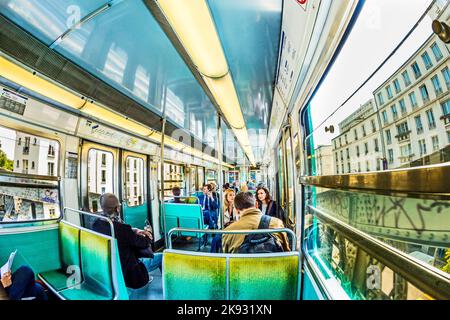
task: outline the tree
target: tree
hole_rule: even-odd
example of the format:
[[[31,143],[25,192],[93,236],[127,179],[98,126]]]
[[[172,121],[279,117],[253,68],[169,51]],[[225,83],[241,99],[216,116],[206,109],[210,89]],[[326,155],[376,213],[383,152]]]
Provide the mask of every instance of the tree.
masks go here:
[[[0,169],[3,169],[9,171],[13,171],[13,160],[8,159],[6,153],[2,150],[0,150]]]

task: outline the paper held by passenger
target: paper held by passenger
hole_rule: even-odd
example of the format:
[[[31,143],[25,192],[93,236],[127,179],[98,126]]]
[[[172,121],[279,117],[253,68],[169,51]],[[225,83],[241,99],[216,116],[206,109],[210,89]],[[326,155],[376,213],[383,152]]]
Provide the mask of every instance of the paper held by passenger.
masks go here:
[[[16,250],[11,253],[7,262],[2,266],[0,272],[1,272],[1,276],[2,278],[4,274],[11,271],[11,267],[12,267],[15,256],[17,252],[17,250]]]

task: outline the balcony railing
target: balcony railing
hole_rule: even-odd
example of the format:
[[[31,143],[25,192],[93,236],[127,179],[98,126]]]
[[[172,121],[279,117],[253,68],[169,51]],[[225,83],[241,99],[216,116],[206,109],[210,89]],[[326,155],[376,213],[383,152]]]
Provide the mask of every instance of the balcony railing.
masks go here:
[[[447,114],[440,117],[440,119],[444,121],[445,126],[446,126],[450,125],[450,113]]]
[[[399,142],[401,142],[406,141],[410,139],[410,135],[411,131],[410,130],[403,132],[401,132],[397,135],[394,137],[397,138]]]

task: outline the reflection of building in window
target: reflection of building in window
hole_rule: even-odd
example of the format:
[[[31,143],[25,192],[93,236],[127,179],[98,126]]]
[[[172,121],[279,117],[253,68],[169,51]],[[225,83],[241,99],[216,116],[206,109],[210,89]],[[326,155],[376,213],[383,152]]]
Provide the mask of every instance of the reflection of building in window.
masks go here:
[[[184,126],[184,121],[185,115],[183,102],[179,97],[175,95],[173,91],[169,89],[167,89],[166,104],[166,111],[167,117],[174,121],[176,123],[182,126]]]
[[[448,69],[449,53],[444,44],[434,34],[388,79],[373,92],[374,99],[368,102],[358,109],[339,124],[340,134],[332,140],[333,146],[332,154],[335,158],[333,168],[339,174],[359,171],[359,162],[366,162],[366,170],[373,168],[380,168],[384,157],[389,169],[430,164],[450,161],[450,119],[448,102],[449,96],[450,75]],[[343,164],[344,159],[338,157],[339,150],[350,149],[350,157],[357,160],[351,163],[351,170],[344,171]],[[372,133],[373,137],[366,135],[366,125],[374,127],[374,123],[381,123],[381,128]],[[354,131],[354,135],[350,135],[349,143],[341,146],[336,142],[348,132]],[[358,140],[358,132],[362,132],[363,138]],[[360,158],[358,154],[361,147],[364,152]],[[400,108],[401,114],[397,109],[397,101]],[[444,144],[439,144],[439,141],[448,141]],[[389,99],[389,104],[385,103],[385,98]],[[445,82],[447,90],[442,89]],[[414,74],[413,80],[408,74]]]
[[[332,146],[330,145],[320,145],[315,149],[316,165],[316,169],[317,175],[331,175],[334,173],[333,170],[333,163]]]
[[[13,169],[14,172],[37,175],[49,175],[53,176],[57,175],[56,169],[58,160],[55,155],[58,151],[58,142],[46,139],[37,137],[24,133],[16,132],[16,141],[14,151],[15,165]]]
[[[125,182],[126,180],[125,192],[127,201],[129,206],[134,206],[143,204],[144,186],[144,163],[143,159],[136,158],[132,157],[127,157],[126,163]]]
[[[89,193],[98,194],[102,194],[106,192],[113,193],[113,156],[111,153],[93,149],[90,149],[88,157],[88,189]]]

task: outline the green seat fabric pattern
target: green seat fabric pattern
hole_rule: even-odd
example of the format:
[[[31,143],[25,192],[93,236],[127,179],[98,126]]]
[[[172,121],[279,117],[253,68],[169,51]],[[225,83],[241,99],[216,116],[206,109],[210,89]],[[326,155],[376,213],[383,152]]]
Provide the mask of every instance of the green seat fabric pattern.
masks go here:
[[[222,300],[226,299],[226,258],[222,257],[209,257],[170,253],[164,252],[163,263],[163,275],[164,299],[171,300]]]
[[[102,236],[85,230],[81,230],[80,239],[81,265],[83,276],[83,282],[81,285],[59,292],[64,298],[72,300],[108,300],[113,298],[113,287],[112,280],[110,240]]]
[[[0,234],[0,260],[2,264],[6,262],[11,252],[17,249],[17,253],[12,268],[12,272],[22,265],[28,265],[36,274],[47,271],[54,270],[61,268],[60,259],[60,252],[58,247],[59,237],[58,229],[55,224],[51,229],[47,229],[30,232],[25,232],[9,234]]]
[[[262,257],[236,258],[230,257],[229,263],[230,283],[230,300],[293,300],[297,299],[298,269],[299,260],[297,255],[293,256],[275,257]]]
[[[81,280],[81,274],[79,278],[70,276],[73,274],[66,274],[64,270],[60,268],[60,270],[49,271],[45,272],[39,274],[39,277],[43,280],[55,290],[60,291],[68,288],[69,287],[77,285],[82,282],[76,280]]]

